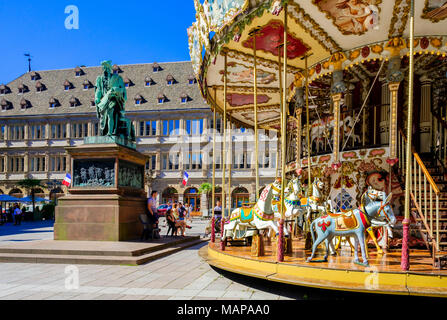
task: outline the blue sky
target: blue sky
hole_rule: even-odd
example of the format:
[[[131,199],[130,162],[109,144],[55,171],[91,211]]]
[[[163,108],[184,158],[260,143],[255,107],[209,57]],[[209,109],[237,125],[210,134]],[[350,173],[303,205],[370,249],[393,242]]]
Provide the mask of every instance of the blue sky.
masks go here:
[[[130,0],[121,1],[89,0],[50,0],[24,0],[20,1],[10,0],[0,0],[0,28],[2,36],[0,54],[0,83],[8,83],[28,71],[27,62],[24,53],[29,51],[33,57],[32,70],[43,70],[73,68],[78,65],[95,66],[105,59],[111,59],[113,63],[120,64],[146,63],[189,60],[187,29],[195,19],[194,0],[148,0],[144,1]],[[79,10],[79,30],[68,30],[65,26],[65,20],[70,15],[65,13],[65,8],[70,5],[75,5]]]

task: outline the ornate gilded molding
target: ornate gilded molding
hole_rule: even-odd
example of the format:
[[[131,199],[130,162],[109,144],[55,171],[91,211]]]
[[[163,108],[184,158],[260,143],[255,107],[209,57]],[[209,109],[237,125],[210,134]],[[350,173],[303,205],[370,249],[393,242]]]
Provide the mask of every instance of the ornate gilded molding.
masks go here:
[[[391,38],[396,36],[400,36],[403,34],[408,18],[410,8],[410,4],[411,0],[396,0],[394,8],[389,31],[388,38]]]
[[[318,43],[332,53],[342,50],[340,46],[329,36],[327,32],[322,29],[319,24],[314,21],[296,2],[290,2],[289,5],[289,16],[299,25],[305,30],[307,30]]]

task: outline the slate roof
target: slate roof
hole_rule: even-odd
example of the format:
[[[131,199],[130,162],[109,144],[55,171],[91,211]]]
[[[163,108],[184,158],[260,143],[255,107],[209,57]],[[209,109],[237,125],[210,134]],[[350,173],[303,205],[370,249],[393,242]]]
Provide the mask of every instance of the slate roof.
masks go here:
[[[41,71],[35,71],[25,74],[5,85],[10,89],[8,93],[0,95],[0,100],[7,100],[11,104],[7,110],[0,112],[0,116],[50,115],[65,114],[94,113],[96,109],[92,104],[97,76],[103,72],[101,67],[75,67],[70,69]],[[147,64],[118,65],[119,75],[124,79],[130,79],[130,84],[127,90],[127,99],[126,108],[127,112],[147,110],[155,110],[166,111],[178,109],[192,108],[196,109],[201,108],[209,110],[209,107],[201,95],[197,83],[188,84],[193,74],[191,62],[170,62],[166,63],[156,63],[160,68],[158,72],[153,71],[153,63]],[[36,86],[37,80],[43,85],[43,91],[37,92]],[[50,109],[49,106],[52,99],[58,101],[58,106]],[[158,98],[161,94],[166,97],[164,104],[158,104]],[[24,100],[29,101],[29,106],[24,110],[20,107]],[[139,105],[134,104],[136,96],[141,96],[143,100]],[[181,104],[181,97],[186,94],[189,98],[188,102]],[[70,107],[70,102],[74,97],[79,103],[74,107]],[[176,79],[172,85],[167,85],[167,79]],[[73,86],[66,92],[64,85],[69,83]],[[84,83],[91,83],[89,90],[84,90]],[[152,79],[151,86],[146,86],[146,78]],[[26,92],[19,94],[19,87],[27,88]],[[38,74],[38,80],[31,79],[31,74]],[[82,70],[81,76],[76,77],[76,70]]]

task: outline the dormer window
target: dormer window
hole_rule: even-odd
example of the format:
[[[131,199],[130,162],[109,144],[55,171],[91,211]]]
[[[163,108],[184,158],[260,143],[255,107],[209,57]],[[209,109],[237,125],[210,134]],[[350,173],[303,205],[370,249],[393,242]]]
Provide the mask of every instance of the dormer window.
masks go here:
[[[70,91],[68,90],[72,89],[72,84],[67,80],[65,80],[64,85],[64,90],[66,91]]]
[[[53,97],[51,97],[49,101],[49,108],[51,109],[55,108],[59,105],[58,100]]]
[[[30,73],[31,80],[34,81],[39,80],[40,78],[39,74],[36,72],[34,71]]]
[[[138,105],[142,104],[143,102],[143,98],[142,96],[138,94],[138,95],[135,96],[135,104]]]
[[[1,104],[2,111],[6,111],[8,108],[9,110],[10,102],[4,99],[3,98],[0,104]]]
[[[132,82],[128,77],[126,77],[122,80],[124,81],[124,86],[127,88],[131,86]]]
[[[145,86],[148,87],[149,87],[154,84],[154,82],[152,78],[150,77],[146,77],[145,80]]]
[[[163,94],[159,94],[157,98],[158,100],[158,104],[164,104],[162,103],[166,102],[166,96]]]
[[[89,80],[85,80],[83,83],[83,89],[86,90],[87,90],[92,87],[92,86]]]
[[[184,93],[181,95],[181,103],[183,103],[183,104],[187,102],[188,102],[188,95]]]
[[[196,81],[195,77],[191,76],[188,78],[188,83],[191,85],[196,83]]]
[[[20,102],[21,108],[23,110],[29,107],[30,103],[29,105],[29,101],[23,98],[22,98]]]
[[[36,84],[36,90],[37,92],[41,92],[45,90],[45,85],[43,84],[39,81],[37,81]]]
[[[118,65],[114,64],[112,68],[113,72],[113,74],[118,74],[122,72],[122,71]]]
[[[91,101],[91,105],[92,107],[96,106],[95,100],[92,99]]]
[[[78,99],[73,96],[72,96],[69,101],[70,107],[76,107],[79,103]]]
[[[19,94],[22,94],[28,91],[28,90],[27,86],[22,83],[18,86],[18,90]]]
[[[158,63],[154,63],[152,67],[153,68],[153,72],[157,72],[162,70],[161,69]]]
[[[175,80],[172,75],[169,74],[166,79],[167,83],[167,85],[171,85],[175,83]]]
[[[9,93],[10,90],[8,89],[10,88],[3,84],[1,85],[0,86],[0,94],[3,95]]]
[[[79,67],[76,67],[75,70],[75,76],[78,77],[82,76],[84,74],[83,70]]]

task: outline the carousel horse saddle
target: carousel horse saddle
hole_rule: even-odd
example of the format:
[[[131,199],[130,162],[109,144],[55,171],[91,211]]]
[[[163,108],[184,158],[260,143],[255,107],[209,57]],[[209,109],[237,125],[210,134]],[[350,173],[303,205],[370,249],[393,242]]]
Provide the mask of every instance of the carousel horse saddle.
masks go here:
[[[240,208],[239,212],[236,214],[232,214],[230,221],[238,219],[243,223],[247,223],[253,221],[254,216],[254,212],[253,208]]]
[[[333,213],[329,212],[328,215],[335,219],[335,230],[338,231],[352,230],[358,227],[358,223],[357,219],[353,213],[352,209],[351,211],[339,213]]]

